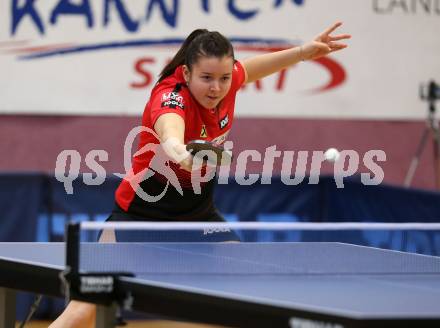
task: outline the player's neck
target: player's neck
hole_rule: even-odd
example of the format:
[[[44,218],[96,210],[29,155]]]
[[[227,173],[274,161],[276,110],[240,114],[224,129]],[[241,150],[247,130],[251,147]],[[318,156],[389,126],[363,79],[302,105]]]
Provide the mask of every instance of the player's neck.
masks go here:
[[[209,109],[210,113],[214,114],[219,112],[222,101],[220,101],[218,105],[213,108]]]

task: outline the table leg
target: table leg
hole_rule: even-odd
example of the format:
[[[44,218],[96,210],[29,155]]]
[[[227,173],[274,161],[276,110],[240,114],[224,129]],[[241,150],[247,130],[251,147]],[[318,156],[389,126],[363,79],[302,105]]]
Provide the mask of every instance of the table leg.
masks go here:
[[[116,317],[117,305],[114,303],[110,306],[97,305],[96,322],[96,328],[111,328],[116,327]]]
[[[16,312],[16,291],[7,288],[0,287],[0,328],[15,328]]]

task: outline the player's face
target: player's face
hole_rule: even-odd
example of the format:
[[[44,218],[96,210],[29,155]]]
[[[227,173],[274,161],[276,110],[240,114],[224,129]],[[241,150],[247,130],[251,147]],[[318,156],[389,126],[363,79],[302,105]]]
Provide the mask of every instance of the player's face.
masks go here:
[[[226,95],[231,87],[233,64],[233,58],[225,56],[221,58],[213,57],[201,57],[192,67],[191,72],[184,66],[184,71],[185,77],[188,83],[188,87],[191,93],[198,103],[204,107],[210,109],[215,108]]]

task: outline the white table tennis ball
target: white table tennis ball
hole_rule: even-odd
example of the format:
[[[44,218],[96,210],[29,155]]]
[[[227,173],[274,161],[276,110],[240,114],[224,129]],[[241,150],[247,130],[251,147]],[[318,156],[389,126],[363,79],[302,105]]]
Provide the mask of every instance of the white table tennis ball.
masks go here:
[[[324,154],[325,159],[330,162],[334,162],[338,160],[340,156],[340,155],[339,151],[335,148],[330,148],[326,150]]]

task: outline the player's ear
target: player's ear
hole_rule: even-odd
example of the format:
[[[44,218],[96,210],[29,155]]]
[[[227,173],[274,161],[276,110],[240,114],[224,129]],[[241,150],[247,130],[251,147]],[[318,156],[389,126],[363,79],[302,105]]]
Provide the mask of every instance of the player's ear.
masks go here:
[[[184,78],[187,84],[188,84],[188,83],[190,79],[190,71],[187,65],[184,65],[182,66]]]

